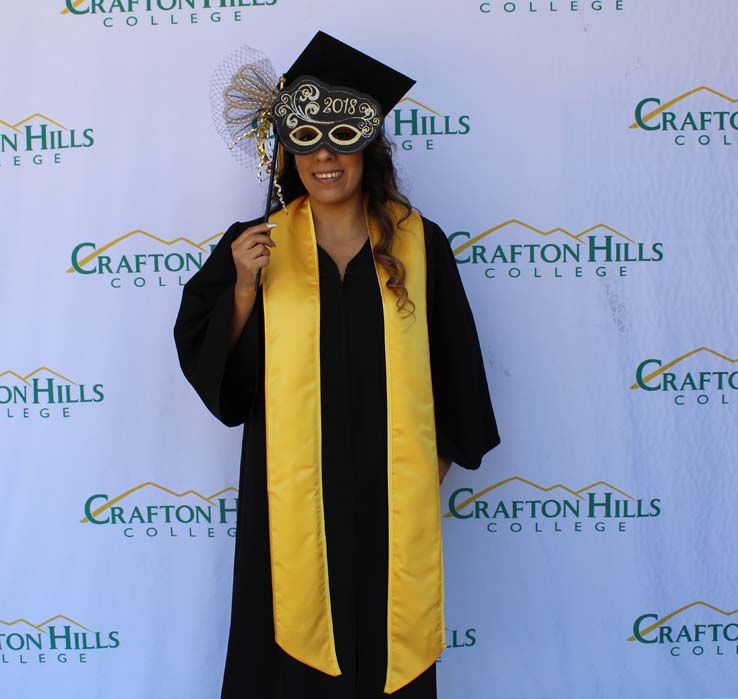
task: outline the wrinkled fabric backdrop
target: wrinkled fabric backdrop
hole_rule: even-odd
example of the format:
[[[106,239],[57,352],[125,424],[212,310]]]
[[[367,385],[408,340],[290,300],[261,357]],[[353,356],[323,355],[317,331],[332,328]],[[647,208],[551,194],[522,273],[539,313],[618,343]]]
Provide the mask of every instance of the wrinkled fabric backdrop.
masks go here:
[[[0,305],[0,695],[13,699],[53,697],[218,697],[228,629],[240,429],[225,429],[208,414],[179,372],[171,332],[182,288],[230,222],[259,215],[265,193],[253,173],[235,162],[211,125],[209,76],[225,56],[244,43],[265,51],[278,71],[285,70],[318,28],[323,29],[417,78],[417,85],[385,121],[405,189],[421,212],[441,225],[451,241],[476,318],[503,442],[474,473],[454,468],[443,485],[448,647],[438,664],[442,698],[697,698],[738,695],[738,565],[735,558],[738,355],[736,328],[738,77],[734,40],[738,11],[734,0],[566,0],[349,3],[327,0],[1,0],[0,209],[1,214]]]

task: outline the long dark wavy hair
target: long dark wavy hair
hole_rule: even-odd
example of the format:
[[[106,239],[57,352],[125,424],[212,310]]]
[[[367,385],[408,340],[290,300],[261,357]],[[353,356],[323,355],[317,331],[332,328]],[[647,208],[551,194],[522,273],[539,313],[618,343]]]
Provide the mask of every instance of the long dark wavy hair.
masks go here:
[[[405,283],[406,273],[403,263],[390,252],[395,232],[395,219],[388,205],[396,203],[404,212],[396,222],[398,229],[413,211],[409,200],[398,189],[396,172],[392,158],[392,146],[381,133],[364,150],[362,189],[367,194],[367,212],[375,223],[380,234],[378,244],[373,248],[375,260],[388,272],[387,287],[397,296],[397,307],[400,313],[410,316],[414,315],[415,303],[409,298]],[[307,193],[297,170],[294,155],[282,148],[280,162],[277,172],[277,178],[282,188],[284,200],[288,203]],[[274,209],[279,208],[280,204],[275,195],[272,205]]]

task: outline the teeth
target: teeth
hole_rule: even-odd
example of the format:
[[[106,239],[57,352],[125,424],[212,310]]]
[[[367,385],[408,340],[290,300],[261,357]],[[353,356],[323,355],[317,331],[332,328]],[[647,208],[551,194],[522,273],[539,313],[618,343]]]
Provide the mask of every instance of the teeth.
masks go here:
[[[335,179],[343,173],[340,171],[332,171],[334,172],[318,173],[314,173],[315,177],[322,180]]]

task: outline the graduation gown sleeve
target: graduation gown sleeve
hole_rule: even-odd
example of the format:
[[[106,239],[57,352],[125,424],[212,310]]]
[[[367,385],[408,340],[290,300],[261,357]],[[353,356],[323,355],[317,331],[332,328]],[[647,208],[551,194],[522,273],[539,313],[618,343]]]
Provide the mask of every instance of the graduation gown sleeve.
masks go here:
[[[210,411],[227,426],[235,426],[244,422],[257,391],[259,376],[259,324],[261,297],[259,293],[253,310],[236,345],[229,354],[228,347],[236,272],[231,252],[231,243],[250,223],[235,223],[226,232],[202,267],[184,287],[181,304],[174,329],[175,341],[182,371]]]
[[[440,455],[467,469],[479,468],[483,455],[499,444],[500,440],[489,394],[484,365],[475,324],[450,244],[445,235],[435,223],[424,220],[427,256],[428,314],[429,341],[438,451]]]

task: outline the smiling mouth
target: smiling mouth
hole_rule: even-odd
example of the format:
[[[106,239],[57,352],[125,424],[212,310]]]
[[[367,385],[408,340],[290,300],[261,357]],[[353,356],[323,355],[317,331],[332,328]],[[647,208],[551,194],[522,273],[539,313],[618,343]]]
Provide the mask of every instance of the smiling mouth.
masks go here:
[[[314,172],[313,175],[314,178],[321,182],[333,182],[339,179],[342,175],[344,171],[336,170],[337,171],[319,172],[321,173]]]

